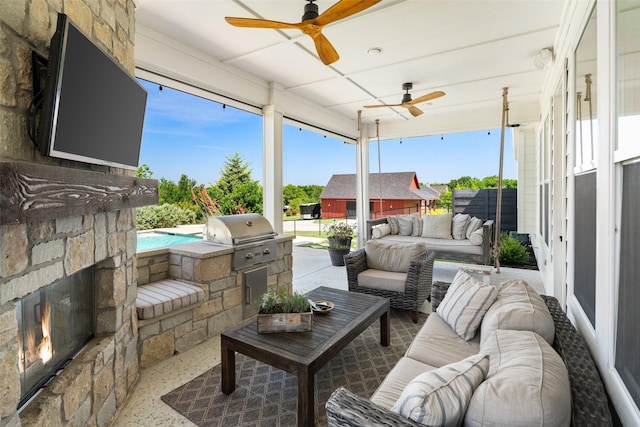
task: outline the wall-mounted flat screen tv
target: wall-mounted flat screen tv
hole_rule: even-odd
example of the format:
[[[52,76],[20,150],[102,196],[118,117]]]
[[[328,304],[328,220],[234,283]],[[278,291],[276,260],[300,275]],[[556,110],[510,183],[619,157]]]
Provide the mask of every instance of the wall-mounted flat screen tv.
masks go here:
[[[40,115],[39,135],[36,139],[40,150],[44,155],[89,163],[134,169],[138,166],[147,94],[146,90],[123,68],[88,37],[64,14],[59,14],[56,31],[51,41],[45,86],[42,95],[42,111]]]

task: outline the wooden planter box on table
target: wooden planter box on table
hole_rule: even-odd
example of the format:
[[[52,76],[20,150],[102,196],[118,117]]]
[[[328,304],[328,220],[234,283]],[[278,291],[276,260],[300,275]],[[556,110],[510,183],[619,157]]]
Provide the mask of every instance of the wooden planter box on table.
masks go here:
[[[311,331],[312,327],[312,312],[308,312],[306,313],[285,313],[263,314],[258,314],[257,319],[257,327],[258,333],[298,332]]]

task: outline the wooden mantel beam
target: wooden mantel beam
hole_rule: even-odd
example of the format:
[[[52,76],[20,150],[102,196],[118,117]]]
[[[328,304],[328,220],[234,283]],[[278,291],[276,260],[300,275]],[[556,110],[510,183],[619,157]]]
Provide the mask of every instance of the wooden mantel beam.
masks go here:
[[[83,215],[132,208],[158,203],[158,180],[149,179],[33,163],[13,161],[0,161],[0,225],[41,222],[47,220],[74,215]]]

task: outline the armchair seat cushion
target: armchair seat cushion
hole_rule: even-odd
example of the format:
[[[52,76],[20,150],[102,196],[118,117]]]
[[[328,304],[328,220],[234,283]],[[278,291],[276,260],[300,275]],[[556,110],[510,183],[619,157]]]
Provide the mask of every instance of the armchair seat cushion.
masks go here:
[[[372,289],[376,289],[404,293],[407,277],[407,273],[402,273],[390,271],[385,271],[374,269],[368,269],[358,274],[358,286]]]

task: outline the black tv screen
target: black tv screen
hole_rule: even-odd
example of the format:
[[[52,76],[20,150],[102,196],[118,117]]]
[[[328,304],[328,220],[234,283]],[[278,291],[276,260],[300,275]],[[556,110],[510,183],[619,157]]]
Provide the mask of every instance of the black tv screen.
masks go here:
[[[147,94],[146,90],[124,69],[90,39],[64,14],[59,14],[56,31],[51,42],[40,122],[39,148],[44,155],[90,163],[134,169],[138,166]]]

